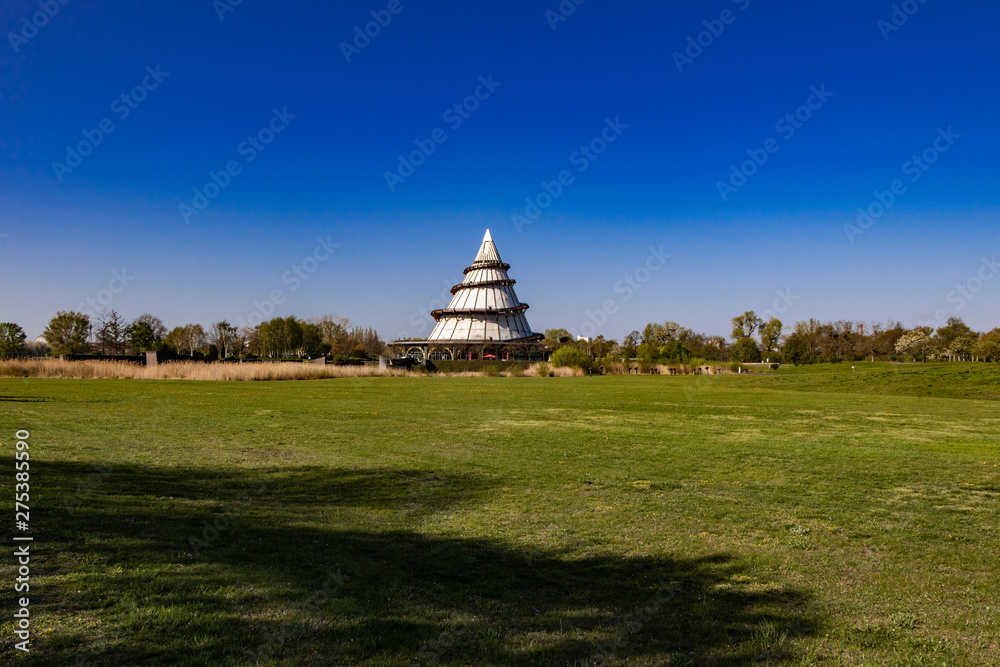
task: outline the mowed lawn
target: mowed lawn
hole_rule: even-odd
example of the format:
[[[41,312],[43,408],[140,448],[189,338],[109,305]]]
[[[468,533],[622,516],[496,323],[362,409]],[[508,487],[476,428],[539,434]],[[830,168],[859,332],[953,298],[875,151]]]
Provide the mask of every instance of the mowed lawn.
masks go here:
[[[258,382],[0,379],[0,461],[8,546],[13,526],[14,432],[26,428],[31,433],[31,654],[13,654],[13,547],[0,560],[3,600],[0,658],[28,665],[414,665],[738,665],[743,664],[1000,665],[1000,400],[1000,371],[970,364],[914,368],[885,382],[886,368],[845,377],[841,370],[768,376],[521,378],[380,378]]]

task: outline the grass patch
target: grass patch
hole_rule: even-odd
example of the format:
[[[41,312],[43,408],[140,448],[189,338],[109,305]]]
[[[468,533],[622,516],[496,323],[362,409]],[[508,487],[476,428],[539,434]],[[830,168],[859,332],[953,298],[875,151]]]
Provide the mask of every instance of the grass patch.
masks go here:
[[[874,362],[861,362],[810,364],[795,366],[781,366],[777,371],[753,369],[758,375],[744,378],[744,386],[769,387],[810,391],[830,391],[840,393],[861,393],[871,395],[896,395],[994,400],[1000,399],[1000,364],[977,362],[907,363]]]
[[[178,665],[305,664],[659,665],[664,664],[997,664],[1000,660],[996,629],[1000,421],[994,400],[955,399],[954,371],[928,364],[923,375],[906,370],[892,383],[826,375],[537,378],[349,378],[280,383],[0,379],[1,421],[9,460],[15,429],[29,429],[32,448],[32,654],[17,657],[22,664]],[[13,599],[4,597],[0,633],[12,637]],[[13,560],[0,558],[0,578],[13,581]],[[2,476],[4,498],[13,497],[10,473]],[[907,395],[929,381],[931,397]]]

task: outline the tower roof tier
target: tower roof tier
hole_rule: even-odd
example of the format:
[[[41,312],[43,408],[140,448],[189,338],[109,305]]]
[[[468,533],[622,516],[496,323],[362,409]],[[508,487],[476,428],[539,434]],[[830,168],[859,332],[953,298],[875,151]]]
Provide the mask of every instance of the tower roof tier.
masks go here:
[[[485,261],[483,262],[475,263],[471,266],[467,267],[463,270],[463,274],[467,274],[473,271],[484,269],[498,269],[504,271],[511,269],[509,264],[497,261]]]
[[[474,289],[480,287],[489,287],[512,286],[517,282],[510,278],[506,279],[486,280],[476,283],[462,283],[455,285],[451,288],[451,294],[454,294],[463,289]]]
[[[431,311],[431,315],[436,321],[447,315],[477,315],[486,316],[494,314],[503,315],[509,315],[517,313],[522,313],[528,309],[528,304],[522,303],[513,307],[497,309],[492,308],[480,309],[457,309],[453,308],[439,309]]]

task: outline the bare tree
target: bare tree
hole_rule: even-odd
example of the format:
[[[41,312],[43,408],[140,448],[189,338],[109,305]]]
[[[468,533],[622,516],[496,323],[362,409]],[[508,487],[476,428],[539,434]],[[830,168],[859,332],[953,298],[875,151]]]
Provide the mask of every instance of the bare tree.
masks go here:
[[[311,318],[305,323],[318,325],[322,334],[322,342],[327,343],[335,347],[342,344],[347,339],[351,325],[348,319],[336,314],[328,314],[318,318]]]
[[[223,320],[215,323],[211,326],[208,337],[211,344],[215,345],[223,358],[228,356],[228,352],[232,349],[235,338],[237,334],[237,329],[227,321]]]
[[[247,352],[250,340],[253,335],[254,330],[247,326],[238,328],[234,328],[234,332],[231,345],[231,353],[235,355],[244,356]]]
[[[111,311],[103,311],[97,318],[98,327],[96,333],[96,338],[102,347],[102,352],[113,354],[124,354],[125,347],[128,340],[130,329],[129,324],[126,319],[118,314],[113,308]]]
[[[193,355],[194,351],[202,347],[205,343],[206,335],[203,326],[197,323],[185,325],[185,333],[189,354]]]
[[[369,357],[375,357],[382,353],[385,347],[385,343],[374,329],[370,327],[365,328],[359,327],[354,327],[350,333],[350,339],[353,344],[353,349],[361,351]]]

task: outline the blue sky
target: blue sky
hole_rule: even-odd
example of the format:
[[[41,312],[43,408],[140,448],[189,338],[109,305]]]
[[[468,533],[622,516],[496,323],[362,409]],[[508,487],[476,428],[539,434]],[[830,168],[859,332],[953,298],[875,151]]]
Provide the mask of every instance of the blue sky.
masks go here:
[[[425,314],[474,257],[485,228],[490,227],[535,330],[556,327],[619,338],[649,321],[674,320],[700,331],[727,334],[733,314],[774,308],[786,325],[801,319],[901,320],[909,326],[957,315],[979,331],[1000,325],[1000,284],[990,263],[998,251],[997,162],[1000,64],[995,43],[1000,6],[978,2],[765,3],[755,0],[700,2],[399,2],[271,3],[255,0],[108,2],[7,0],[0,9],[0,149],[0,320],[18,322],[34,338],[56,311],[103,303],[130,318],[151,311],[171,326],[274,314],[308,317],[336,312],[390,337],[428,333]],[[859,207],[877,213],[858,226]]]

